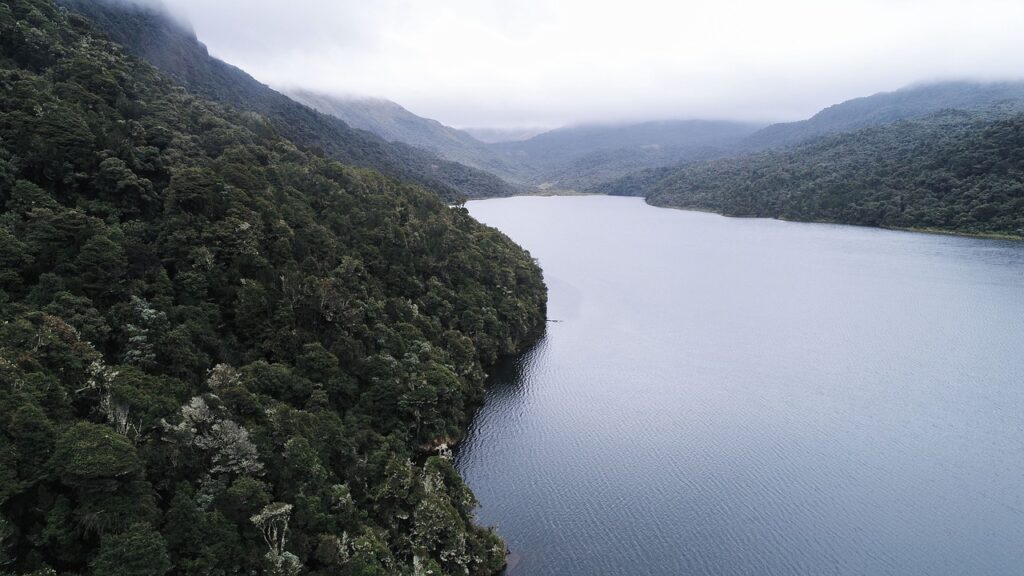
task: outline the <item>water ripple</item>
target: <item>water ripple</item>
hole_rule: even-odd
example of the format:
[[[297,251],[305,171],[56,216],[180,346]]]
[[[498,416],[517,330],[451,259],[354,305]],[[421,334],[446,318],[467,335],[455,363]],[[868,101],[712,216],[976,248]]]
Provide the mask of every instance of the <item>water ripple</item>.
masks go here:
[[[1024,244],[834,226],[740,219],[648,207],[636,199],[581,197],[577,198],[518,198],[468,203],[473,215],[503,230],[541,260],[550,289],[550,317],[559,319],[531,351],[496,371],[485,402],[457,456],[457,464],[481,502],[479,522],[497,526],[518,558],[511,575],[910,575],[1018,575],[1024,561]]]

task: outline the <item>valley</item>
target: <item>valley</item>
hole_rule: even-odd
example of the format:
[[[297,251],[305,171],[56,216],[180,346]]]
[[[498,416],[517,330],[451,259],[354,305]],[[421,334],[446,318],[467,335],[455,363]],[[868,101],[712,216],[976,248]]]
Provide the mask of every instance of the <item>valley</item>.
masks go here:
[[[1007,2],[965,14],[950,6],[844,4],[727,6],[721,3],[416,2],[339,3],[322,0],[0,0],[0,576],[426,576],[663,575],[1012,576],[1024,565],[1024,451],[1019,416],[1024,410],[1024,82],[1013,62],[1022,10]]]

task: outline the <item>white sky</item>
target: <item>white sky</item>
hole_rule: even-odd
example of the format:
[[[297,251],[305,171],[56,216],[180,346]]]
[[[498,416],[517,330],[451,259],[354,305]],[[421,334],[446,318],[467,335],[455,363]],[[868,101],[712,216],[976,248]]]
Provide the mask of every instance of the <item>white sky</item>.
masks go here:
[[[419,114],[456,126],[551,126],[582,122],[680,118],[729,118],[755,120],[789,120],[807,117],[822,107],[850,98],[922,81],[965,78],[1004,79],[1024,76],[1024,0],[718,0],[714,1],[614,0],[163,0],[188,18],[212,53],[276,87],[301,87],[332,93],[388,97]]]

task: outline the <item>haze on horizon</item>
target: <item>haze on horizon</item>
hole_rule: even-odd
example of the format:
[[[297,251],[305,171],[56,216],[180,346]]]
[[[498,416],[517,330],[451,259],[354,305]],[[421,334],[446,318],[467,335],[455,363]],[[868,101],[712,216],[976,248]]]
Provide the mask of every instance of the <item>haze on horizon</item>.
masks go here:
[[[801,119],[832,103],[919,82],[947,79],[1003,80],[1020,78],[1024,69],[1024,45],[1020,42],[1019,23],[1024,21],[1024,2],[1009,0],[975,0],[969,3],[946,0],[779,0],[769,3],[746,0],[726,0],[695,2],[562,0],[449,0],[429,3],[410,0],[292,0],[162,0],[191,23],[212,54],[242,68],[260,80],[278,88],[303,88],[331,94],[376,96],[394,100],[414,112],[457,127],[517,127],[677,118],[696,118],[777,121]]]

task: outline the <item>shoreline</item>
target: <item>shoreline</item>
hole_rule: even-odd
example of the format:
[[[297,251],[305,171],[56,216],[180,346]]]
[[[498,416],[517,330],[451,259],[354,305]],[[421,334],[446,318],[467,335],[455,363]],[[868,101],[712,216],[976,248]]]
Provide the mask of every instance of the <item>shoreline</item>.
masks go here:
[[[761,219],[785,222],[813,224],[826,224],[913,233],[942,235],[958,237],[1019,242],[1024,241],[1024,235],[1019,235],[995,232],[970,232],[927,227],[913,227],[879,226],[841,222],[830,220],[801,220],[763,216],[749,216],[731,215],[710,209],[694,207],[653,204],[645,196],[636,196],[616,195],[588,192],[542,190],[534,193],[513,194],[509,196],[478,198],[473,198],[469,201],[476,201],[520,197],[550,197],[563,196],[567,197],[600,196],[623,198],[636,198],[641,200],[649,206],[656,208],[679,210],[712,214],[727,218],[746,219]]]
[[[660,205],[650,203],[646,197],[640,197],[651,207],[682,210],[714,214],[728,218],[744,218],[773,220],[783,222],[815,224],[825,224],[882,230],[928,234],[935,234],[960,237],[996,240],[1024,241],[1024,235],[1016,235],[1003,233],[969,232],[950,230],[939,228],[915,227],[880,226],[842,222],[830,220],[801,220],[764,216],[743,216],[729,215],[713,210],[694,207]]]

